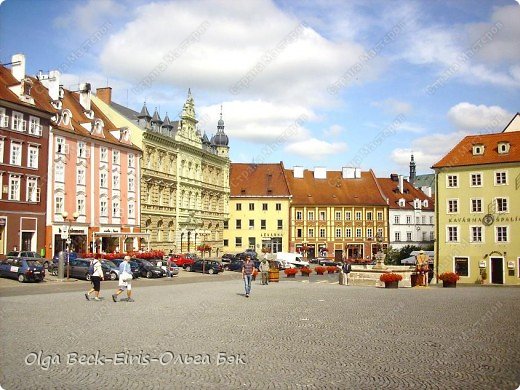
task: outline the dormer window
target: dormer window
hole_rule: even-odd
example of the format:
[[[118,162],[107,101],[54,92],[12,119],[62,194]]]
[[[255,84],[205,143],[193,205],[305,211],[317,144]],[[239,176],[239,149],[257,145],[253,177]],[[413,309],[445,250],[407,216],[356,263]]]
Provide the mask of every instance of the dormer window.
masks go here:
[[[400,208],[401,207],[405,207],[405,200],[404,198],[400,198],[398,202]]]
[[[62,121],[63,125],[68,126],[70,123],[72,116],[70,110],[66,109],[67,110],[63,110],[62,115]]]
[[[423,207],[426,208],[428,207],[428,200],[423,200]]]
[[[94,112],[91,110],[87,110],[89,111],[85,111],[85,116],[89,119],[93,119],[94,117]]]
[[[499,142],[498,145],[498,153],[501,154],[505,154],[509,153],[510,145],[508,142]]]
[[[102,120],[101,119],[97,119],[94,124],[94,133],[97,134],[102,134],[103,132],[104,124]]]
[[[484,153],[484,145],[482,144],[474,144],[473,147],[473,155],[483,155]]]
[[[419,199],[415,199],[414,202],[414,208],[416,209],[420,209],[421,205],[421,203]]]

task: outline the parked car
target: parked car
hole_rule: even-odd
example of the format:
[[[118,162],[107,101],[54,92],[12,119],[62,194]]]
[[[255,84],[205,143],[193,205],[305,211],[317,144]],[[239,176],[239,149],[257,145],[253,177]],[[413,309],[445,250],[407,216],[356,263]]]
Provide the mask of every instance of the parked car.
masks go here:
[[[171,258],[175,263],[178,267],[186,268],[187,265],[189,265],[193,264],[195,260],[185,254],[173,254]]]
[[[239,253],[234,257],[238,259],[244,260],[246,256],[250,256],[252,260],[256,260],[257,258],[257,253],[254,251],[250,250],[246,250],[245,252]]]
[[[229,263],[234,260],[235,260],[235,255],[233,254],[228,254],[230,253],[222,255],[221,260],[224,263]]]
[[[142,276],[148,278],[159,278],[165,276],[166,276],[166,272],[162,269],[161,268],[154,265],[148,261],[144,259],[136,259],[134,260],[138,265],[141,277]]]
[[[119,279],[119,268],[114,262],[109,260],[101,259],[101,263],[108,266],[110,269],[110,280],[114,280]]]
[[[52,262],[48,261],[50,260],[46,260],[45,259],[44,264],[47,268],[54,262],[57,266],[59,258],[59,253],[53,257]],[[75,252],[71,252],[68,254],[69,260],[73,260],[78,258],[78,254]],[[65,252],[65,263],[66,265],[67,257],[67,252]]]
[[[229,264],[225,265],[225,269],[231,271],[241,271],[244,261],[240,259],[233,259]]]
[[[319,265],[326,266],[341,266],[342,264],[341,262],[337,262],[334,258],[319,258],[318,263]]]
[[[24,258],[9,258],[0,263],[0,276],[16,279],[20,282],[31,281],[41,282],[45,276],[45,269],[42,263],[36,259]]]
[[[215,274],[225,271],[221,263],[217,261],[211,260],[196,260],[193,264],[186,266],[186,271],[191,272],[203,272],[211,274]]]
[[[140,272],[138,263],[132,260],[130,260],[129,263],[131,268],[133,279],[136,279],[140,277]],[[123,259],[115,259],[111,261],[118,267],[118,271],[121,263],[122,261],[123,263]]]
[[[88,272],[89,270],[91,259],[76,258],[75,260],[70,260],[69,265],[70,269],[69,270],[69,276],[73,278],[79,279],[83,279],[89,281],[91,280],[91,274]],[[111,271],[110,267],[102,263],[102,267],[104,275],[104,280],[111,280],[111,274],[110,276]],[[67,275],[67,270],[65,266],[65,275]]]

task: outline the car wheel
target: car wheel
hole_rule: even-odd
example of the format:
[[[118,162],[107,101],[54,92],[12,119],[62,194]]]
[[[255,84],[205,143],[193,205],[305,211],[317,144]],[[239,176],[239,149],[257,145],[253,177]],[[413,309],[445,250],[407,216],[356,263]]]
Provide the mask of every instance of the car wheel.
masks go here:
[[[147,279],[148,278],[152,278],[153,276],[152,272],[150,271],[149,270],[146,274]]]
[[[18,280],[21,284],[22,283],[26,281],[25,275],[21,274],[18,276]]]
[[[45,261],[44,264],[43,263],[45,269],[48,269],[49,267],[49,262],[47,261]]]
[[[185,270],[188,272],[191,272],[191,266],[186,266]]]
[[[88,281],[91,281],[91,277],[90,273],[86,273],[85,279]]]
[[[214,274],[215,272],[213,268],[210,268],[208,271],[209,274]]]
[[[115,272],[111,272],[110,274],[110,278],[112,281],[117,279],[117,274]]]

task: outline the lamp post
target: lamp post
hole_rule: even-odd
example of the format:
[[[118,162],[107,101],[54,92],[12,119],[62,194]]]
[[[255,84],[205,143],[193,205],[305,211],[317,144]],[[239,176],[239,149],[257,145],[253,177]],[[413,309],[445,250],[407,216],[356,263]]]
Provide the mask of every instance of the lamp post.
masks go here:
[[[70,219],[68,217],[68,213],[67,211],[63,211],[61,215],[64,221],[64,222],[68,222],[66,244],[67,242],[67,279],[69,279],[70,275],[70,267],[69,263],[70,255],[70,249],[71,239],[70,230],[72,223],[76,221],[79,217],[79,213],[78,212],[74,212],[72,216],[74,218]]]
[[[382,245],[383,239],[382,234],[378,232],[376,235],[376,239],[378,244],[378,251],[376,255],[376,265],[372,268],[375,269],[386,269],[384,262],[386,256],[382,250]]]
[[[202,253],[203,271],[203,276],[205,272],[205,257],[204,259],[205,250],[206,246],[205,241],[208,234],[207,232],[202,232],[204,233],[199,233],[200,236],[202,236],[201,246],[202,248]]]

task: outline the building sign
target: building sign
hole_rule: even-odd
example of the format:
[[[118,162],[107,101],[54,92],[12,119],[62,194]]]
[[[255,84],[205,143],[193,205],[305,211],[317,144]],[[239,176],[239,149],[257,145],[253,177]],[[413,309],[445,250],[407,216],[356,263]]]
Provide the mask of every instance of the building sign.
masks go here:
[[[448,223],[478,223],[482,224],[484,218],[482,217],[460,217],[458,218],[448,218]],[[500,222],[520,222],[520,216],[497,216],[493,219],[495,223]]]
[[[283,236],[283,233],[261,233],[261,237],[279,237]]]

